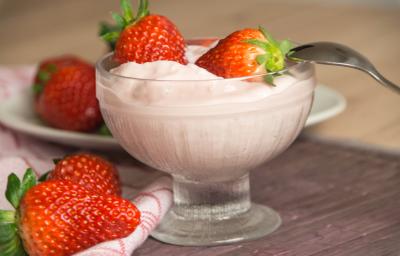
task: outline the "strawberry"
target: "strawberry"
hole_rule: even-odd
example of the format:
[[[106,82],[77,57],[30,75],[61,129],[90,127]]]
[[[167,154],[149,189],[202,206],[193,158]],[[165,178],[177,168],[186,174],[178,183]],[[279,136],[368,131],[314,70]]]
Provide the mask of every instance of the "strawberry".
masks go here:
[[[132,203],[117,196],[100,194],[96,193],[68,180],[52,180],[36,185],[36,179],[31,169],[28,169],[22,181],[22,183],[14,173],[9,176],[6,194],[7,198],[14,207],[15,211],[0,210],[0,246],[3,255],[12,255],[51,256],[55,255],[59,256],[70,255],[88,248],[101,242],[125,237],[134,231],[140,221],[140,212]]]
[[[140,0],[139,8],[136,17],[133,17],[131,3],[127,0],[121,0],[121,7],[123,16],[113,13],[113,17],[118,26],[107,29],[103,24],[102,32],[103,38],[112,45],[115,44],[114,58],[120,63],[130,62],[142,63],[163,60],[175,61],[184,64],[188,63],[185,57],[185,45],[184,40],[177,28],[167,17],[155,14],[150,14],[148,8],[148,0]]]
[[[36,95],[40,94],[43,91],[45,84],[50,78],[52,73],[53,73],[58,69],[65,66],[76,65],[87,65],[87,63],[80,59],[72,55],[62,55],[64,56],[55,57],[43,60],[39,65],[37,72],[34,79],[33,89]]]
[[[103,122],[95,92],[95,71],[92,65],[74,57],[62,57],[43,62],[40,66],[34,87],[37,93],[36,106],[36,110],[41,119],[51,126],[62,129],[69,130],[87,132],[95,129]]]
[[[196,62],[197,65],[218,76],[226,78],[247,76],[259,74],[264,74],[281,70],[285,67],[285,54],[291,49],[292,45],[287,39],[280,42],[276,40],[261,27],[258,29],[245,29],[234,32],[223,39],[213,48],[200,57]]]
[[[187,45],[195,45],[208,47],[217,41],[218,41],[218,38],[211,38],[211,37],[209,38],[189,39],[185,41]]]
[[[49,173],[47,180],[69,180],[78,184],[86,188],[87,189],[100,194],[115,195],[121,195],[121,191],[117,169],[108,161],[97,155],[85,153],[78,153],[80,154],[70,155],[62,159],[56,163],[54,170]]]

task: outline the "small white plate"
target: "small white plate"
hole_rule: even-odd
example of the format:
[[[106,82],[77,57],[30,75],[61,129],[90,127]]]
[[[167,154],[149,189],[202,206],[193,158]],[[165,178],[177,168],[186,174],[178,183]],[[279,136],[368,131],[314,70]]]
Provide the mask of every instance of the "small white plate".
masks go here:
[[[32,107],[33,103],[31,90],[26,90],[7,100],[0,103],[0,122],[4,125],[16,131],[30,135],[49,141],[82,148],[105,149],[121,149],[116,140],[112,138],[94,134],[88,134],[61,130],[49,127],[42,123],[37,117]],[[333,90],[320,84],[316,89],[314,103],[309,117],[305,126],[313,125],[328,119],[338,114],[345,109],[346,103],[345,98]]]
[[[306,122],[306,127],[322,122],[335,116],[341,113],[346,107],[346,101],[344,97],[340,94],[332,89],[324,85],[319,84],[316,88],[314,100],[311,112]]]

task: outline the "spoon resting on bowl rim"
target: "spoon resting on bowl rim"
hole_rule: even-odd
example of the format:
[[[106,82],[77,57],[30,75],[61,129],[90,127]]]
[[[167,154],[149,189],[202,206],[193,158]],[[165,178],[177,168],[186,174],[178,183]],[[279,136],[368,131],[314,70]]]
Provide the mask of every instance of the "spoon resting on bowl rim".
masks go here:
[[[367,58],[358,52],[344,45],[332,42],[316,42],[312,43],[304,44],[291,49],[287,55],[287,58],[295,62],[304,61],[309,61],[321,64],[343,66],[357,69],[367,73],[385,87],[389,88],[400,94],[400,86],[390,81],[383,76]]]

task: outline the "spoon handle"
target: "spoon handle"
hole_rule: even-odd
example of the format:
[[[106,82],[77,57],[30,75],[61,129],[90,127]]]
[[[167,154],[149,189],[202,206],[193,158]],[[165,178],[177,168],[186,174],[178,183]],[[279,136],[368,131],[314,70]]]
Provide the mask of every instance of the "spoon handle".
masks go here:
[[[370,75],[376,80],[384,86],[395,91],[396,92],[400,94],[400,86],[392,82],[387,79],[382,75],[375,69],[376,70],[372,71],[366,72]]]

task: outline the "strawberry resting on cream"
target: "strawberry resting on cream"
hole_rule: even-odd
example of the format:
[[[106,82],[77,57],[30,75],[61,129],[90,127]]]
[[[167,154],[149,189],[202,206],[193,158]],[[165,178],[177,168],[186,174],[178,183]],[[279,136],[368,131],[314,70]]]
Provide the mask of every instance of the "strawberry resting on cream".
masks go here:
[[[172,61],[166,61],[162,60],[140,64],[133,62],[124,63],[110,71],[113,74],[124,77],[137,78],[131,80],[115,78],[119,88],[114,92],[124,101],[138,104],[156,106],[184,106],[211,105],[238,102],[249,102],[261,100],[269,96],[280,92],[290,86],[297,82],[292,76],[279,76],[274,79],[274,86],[269,85],[262,81],[262,77],[257,78],[253,78],[254,82],[231,79],[221,82],[224,78],[216,76],[205,69],[198,66],[194,62],[209,48],[201,46],[188,46],[186,52],[186,57],[191,63],[185,65]]]

